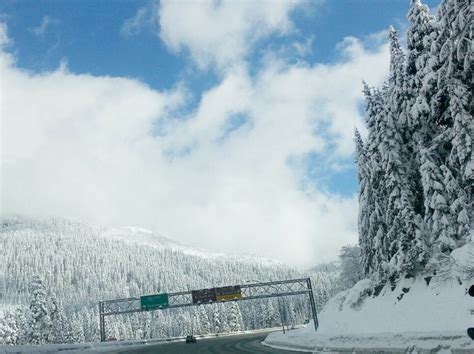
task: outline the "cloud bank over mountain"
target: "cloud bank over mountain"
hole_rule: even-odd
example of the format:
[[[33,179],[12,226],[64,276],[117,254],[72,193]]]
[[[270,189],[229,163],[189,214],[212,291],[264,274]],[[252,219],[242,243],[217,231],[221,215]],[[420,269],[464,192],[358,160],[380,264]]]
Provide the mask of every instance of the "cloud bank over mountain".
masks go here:
[[[353,128],[361,125],[360,107],[362,103],[361,79],[377,86],[385,79],[388,60],[387,44],[383,41],[368,48],[362,39],[347,37],[339,46],[339,59],[329,64],[286,61],[270,48],[255,67],[247,58],[255,49],[255,43],[273,35],[284,36],[297,28],[289,16],[299,3],[288,2],[267,12],[243,6],[235,13],[234,5],[224,2],[200,7],[192,23],[180,22],[181,8],[175,3],[163,2],[159,8],[153,8],[160,27],[159,36],[174,54],[187,55],[199,70],[217,70],[219,82],[203,92],[195,106],[189,107],[190,88],[178,81],[172,90],[158,91],[134,78],[101,76],[70,72],[65,64],[50,72],[30,72],[18,67],[5,24],[0,35],[3,44],[0,56],[2,131],[2,213],[17,213],[38,216],[59,216],[112,225],[135,225],[154,229],[167,236],[200,247],[229,252],[254,253],[284,261],[297,266],[305,266],[333,259],[341,245],[356,241],[357,197],[334,194],[313,183],[306,183],[308,156],[315,155],[336,170],[351,160]],[[203,27],[211,16],[214,20],[207,29]],[[142,10],[140,18],[147,19]]]

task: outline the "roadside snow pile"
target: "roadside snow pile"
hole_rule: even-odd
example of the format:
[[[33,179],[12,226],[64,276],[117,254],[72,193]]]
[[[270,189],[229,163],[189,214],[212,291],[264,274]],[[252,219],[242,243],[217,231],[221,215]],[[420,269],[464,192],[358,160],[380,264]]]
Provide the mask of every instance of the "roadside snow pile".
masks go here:
[[[382,333],[373,335],[364,335],[352,336],[348,335],[332,336],[322,334],[319,335],[304,333],[304,329],[299,331],[292,331],[284,335],[280,332],[276,332],[269,335],[265,341],[264,345],[279,349],[301,351],[324,352],[380,353],[474,353],[474,345],[472,340],[465,335],[455,334],[448,335],[446,334],[407,333],[401,334]]]
[[[466,335],[466,329],[474,325],[474,318],[469,311],[474,308],[474,299],[467,294],[467,290],[474,282],[474,242],[470,242],[439,261],[436,272],[415,277],[406,277],[393,286],[389,284],[378,288],[368,279],[362,280],[352,288],[338,294],[329,301],[319,316],[320,326],[316,334],[313,326],[309,325],[304,329],[291,332],[286,335],[279,333],[271,334],[266,340],[266,345],[281,346],[310,350],[317,350],[323,348],[365,348],[436,349],[439,344],[439,349],[464,348],[474,352],[474,342]]]
[[[330,300],[320,315],[321,327],[319,331],[323,334],[342,334],[381,333],[386,332],[393,333],[408,332],[458,331],[464,333],[471,320],[470,309],[474,307],[474,299],[466,294],[467,290],[472,283],[464,275],[463,268],[467,266],[469,250],[474,254],[474,242],[452,252],[444,268],[435,275],[427,275],[414,278],[402,279],[393,287],[389,284],[384,285],[377,297],[374,293],[374,287],[368,279],[364,279],[348,290],[340,293]],[[474,269],[474,260],[470,258],[471,266]]]
[[[40,353],[44,354],[49,353],[67,352],[69,354],[75,354],[87,352],[90,353],[99,353],[104,352],[115,353],[122,350],[127,350],[140,349],[149,345],[165,344],[166,342],[177,341],[184,341],[184,339],[180,338],[179,339],[163,340],[151,340],[131,341],[99,342],[86,343],[68,344],[55,344],[33,345],[11,345],[0,346],[0,353],[6,353],[27,354]]]

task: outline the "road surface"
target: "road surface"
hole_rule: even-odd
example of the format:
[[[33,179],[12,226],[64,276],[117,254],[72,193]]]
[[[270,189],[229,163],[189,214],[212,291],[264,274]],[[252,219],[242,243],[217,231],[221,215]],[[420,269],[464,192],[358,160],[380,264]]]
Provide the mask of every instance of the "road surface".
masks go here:
[[[142,354],[163,353],[169,354],[180,353],[197,353],[208,354],[247,353],[274,353],[278,354],[291,353],[296,353],[292,351],[280,350],[268,347],[260,344],[266,337],[269,333],[257,333],[211,338],[204,338],[198,339],[197,343],[186,344],[185,342],[177,342],[165,343],[154,345],[149,345],[145,347],[139,347],[117,350],[116,353],[138,353]]]

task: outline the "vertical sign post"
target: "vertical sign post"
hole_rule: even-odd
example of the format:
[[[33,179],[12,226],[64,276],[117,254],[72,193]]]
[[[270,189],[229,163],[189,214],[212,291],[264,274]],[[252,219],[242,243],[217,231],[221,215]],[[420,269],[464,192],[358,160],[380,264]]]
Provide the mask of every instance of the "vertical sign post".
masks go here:
[[[319,325],[316,308],[314,298],[311,282],[310,278],[307,278],[307,284],[308,290],[310,290],[308,294],[309,295],[309,299],[311,306],[315,330],[316,332],[319,326]]]
[[[99,304],[100,324],[100,338],[101,342],[104,342],[105,340],[105,320],[103,312],[103,303],[101,300],[99,303]]]
[[[470,327],[467,329],[467,333],[470,338],[474,340],[474,327]],[[468,294],[472,297],[474,297],[474,285],[471,285],[469,289]],[[471,309],[471,315],[474,315],[474,310]]]

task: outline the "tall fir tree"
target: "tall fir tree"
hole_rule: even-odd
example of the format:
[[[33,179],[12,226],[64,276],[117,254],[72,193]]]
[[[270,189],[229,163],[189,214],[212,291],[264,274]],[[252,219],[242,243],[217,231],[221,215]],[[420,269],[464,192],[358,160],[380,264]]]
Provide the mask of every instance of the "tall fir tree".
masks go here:
[[[453,79],[448,89],[450,99],[448,108],[454,124],[451,129],[451,149],[448,159],[448,164],[462,191],[457,191],[456,194],[466,194],[466,198],[472,202],[474,181],[474,150],[473,146],[474,140],[474,121],[472,112],[469,112],[473,105],[472,98],[472,91],[459,80]]]
[[[429,12],[429,8],[418,0],[412,0],[408,16],[410,23],[407,33],[407,57],[406,72],[408,84],[407,88],[410,92],[407,104],[407,114],[409,134],[404,142],[409,148],[408,168],[414,196],[414,212],[424,218],[424,196],[420,173],[421,161],[420,149],[427,144],[437,132],[437,126],[432,122],[429,103],[435,90],[436,82],[434,73],[437,63],[431,53],[431,44],[437,33],[435,19]]]
[[[401,273],[421,271],[430,257],[436,257],[437,252],[448,253],[465,243],[472,227],[474,216],[474,163],[473,150],[474,130],[472,90],[473,65],[472,36],[473,11],[470,0],[444,0],[440,6],[437,18],[430,15],[428,7],[419,0],[413,0],[408,15],[410,26],[407,32],[407,58],[402,51],[395,29],[390,28],[390,61],[389,82],[379,91],[364,84],[368,137],[364,144],[356,131],[356,158],[359,169],[360,194],[359,235],[364,270],[366,275],[377,276],[383,280]]]
[[[33,344],[43,344],[48,343],[51,327],[51,320],[49,316],[49,312],[47,307],[46,290],[42,279],[37,275],[32,277],[31,290],[32,297],[29,309],[28,328],[28,334],[29,342]]]
[[[230,331],[235,332],[243,330],[243,321],[242,316],[239,305],[235,302],[231,302],[229,306],[228,318],[228,322],[230,329]]]
[[[469,200],[463,188],[459,184],[457,180],[449,168],[443,165],[441,169],[444,175],[444,183],[446,190],[447,200],[449,207],[449,226],[451,230],[449,244],[453,246],[447,251],[449,252],[465,244],[470,230],[470,222],[468,208],[469,204]]]
[[[64,311],[61,303],[59,303],[55,295],[53,293],[51,300],[50,316],[51,322],[51,326],[50,341],[53,343],[66,343],[67,341],[65,330],[67,327],[67,320],[64,314]]]
[[[392,27],[389,32],[391,57],[390,66],[390,73],[386,101],[386,130],[380,148],[383,163],[386,175],[385,186],[388,202],[385,217],[387,228],[386,240],[383,245],[385,250],[388,254],[389,261],[384,269],[391,278],[402,272],[412,272],[423,266],[426,260],[426,249],[423,237],[421,221],[415,210],[417,199],[415,176],[410,168],[413,152],[408,141],[412,138],[413,134],[408,124],[407,117],[407,106],[411,96],[407,83],[405,57],[401,48],[396,31]]]
[[[473,52],[472,45],[473,35],[472,24],[474,19],[471,0],[446,0],[441,3],[438,13],[438,20],[439,34],[432,46],[432,55],[436,57],[439,64],[436,73],[438,88],[437,99],[432,108],[432,115],[437,118],[437,122],[446,130],[442,134],[444,146],[443,156],[445,165],[449,170],[461,190],[452,192],[457,195],[465,194],[468,202],[467,208],[471,226],[474,215],[474,206],[473,202],[474,192],[474,153],[473,149],[474,131],[474,105],[472,97],[473,81]],[[458,235],[459,229],[456,233],[457,237],[466,238],[468,233],[463,231],[463,235]]]
[[[383,265],[387,263],[387,254],[384,250],[383,245],[385,240],[386,228],[385,218],[386,208],[386,196],[385,183],[386,175],[382,160],[382,156],[380,148],[381,142],[385,140],[386,124],[384,102],[384,95],[382,91],[375,89],[371,89],[364,82],[364,93],[366,100],[366,120],[369,131],[369,134],[365,146],[365,150],[367,161],[367,183],[365,187],[372,200],[365,205],[369,209],[361,209],[359,213],[367,214],[369,219],[368,232],[367,237],[363,236],[366,240],[365,244],[360,246],[364,248],[362,255],[362,261],[366,275],[373,274],[383,275]],[[384,86],[384,90],[388,89]]]
[[[201,333],[204,334],[208,334],[212,332],[212,328],[210,320],[207,312],[205,306],[201,305],[202,306],[198,306],[198,314],[200,326]]]
[[[437,80],[435,73],[439,66],[437,56],[432,54],[431,49],[434,41],[438,35],[438,28],[434,17],[430,15],[428,7],[419,0],[412,0],[411,7],[408,16],[410,23],[407,33],[407,73],[409,82],[409,86],[412,93],[411,101],[408,107],[409,111],[409,119],[413,127],[415,127],[415,140],[425,146],[435,133],[437,128],[430,110],[430,103],[436,90]]]
[[[21,307],[16,310],[15,315],[15,321],[17,324],[17,330],[18,328],[17,336],[16,340],[17,339],[15,344],[22,345],[27,344],[29,343],[28,332],[28,320],[24,310]]]
[[[359,243],[360,247],[364,249],[363,256],[361,260],[362,266],[366,274],[370,273],[370,266],[372,262],[373,253],[371,240],[369,238],[370,216],[374,206],[371,197],[371,191],[369,183],[369,178],[368,161],[367,156],[362,139],[358,130],[356,128],[355,132],[356,160],[358,173],[359,191],[359,212],[358,221]]]
[[[15,315],[8,310],[0,312],[0,346],[7,345],[13,345],[18,344],[18,337],[19,331],[18,324],[15,320]]]
[[[435,152],[434,146],[430,148],[423,148],[421,151],[421,159],[422,163],[421,167],[422,181],[424,188],[424,201],[425,213],[424,222],[430,233],[427,241],[431,249],[435,244],[439,248],[445,248],[445,246],[439,247],[439,240],[447,235],[446,227],[450,218],[450,213],[445,196],[446,188],[444,181],[443,172],[440,165],[441,163],[439,156]]]

